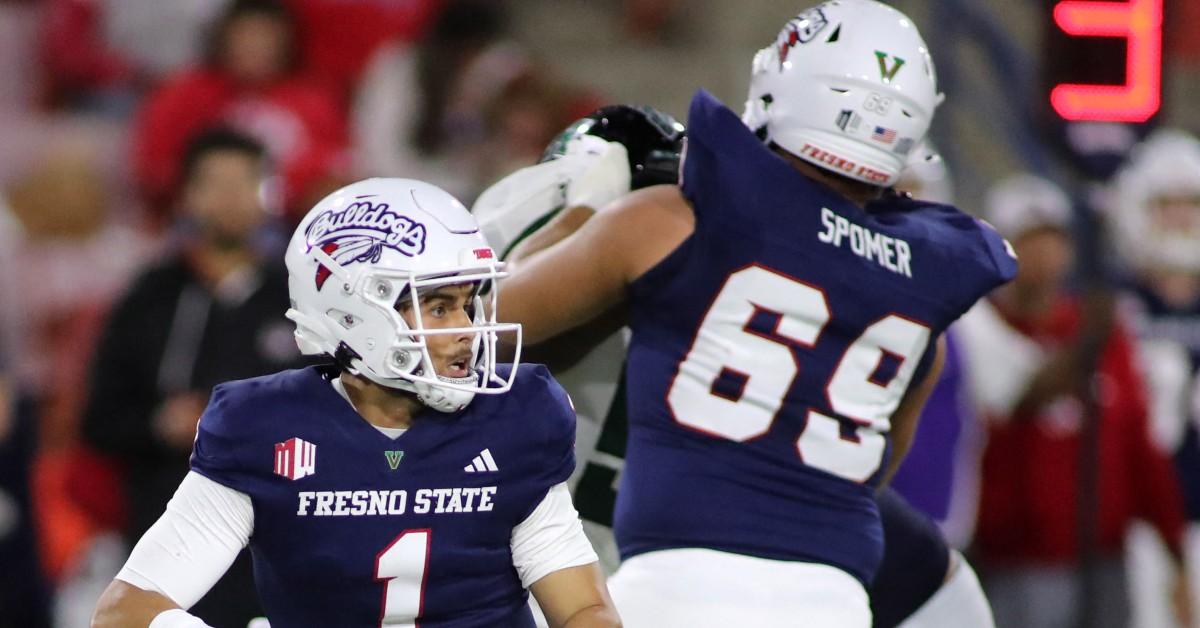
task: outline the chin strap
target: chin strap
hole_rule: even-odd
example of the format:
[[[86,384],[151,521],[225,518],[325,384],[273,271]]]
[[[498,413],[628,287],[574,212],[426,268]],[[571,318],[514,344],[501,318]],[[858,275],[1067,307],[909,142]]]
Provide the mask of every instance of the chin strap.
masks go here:
[[[351,367],[351,372],[359,374],[376,384],[391,389],[405,391],[414,394],[421,403],[434,410],[445,413],[452,413],[460,411],[469,405],[477,393],[445,388],[424,382],[416,382],[401,378],[380,378],[367,371]],[[471,383],[476,377],[453,378],[438,376],[439,380],[455,384],[462,384]]]
[[[414,386],[419,400],[430,408],[442,412],[450,413],[457,412],[465,408],[474,398],[476,393],[439,387],[421,382],[415,382]],[[454,384],[470,384],[478,379],[478,375],[459,378],[453,378],[437,375],[439,380]]]

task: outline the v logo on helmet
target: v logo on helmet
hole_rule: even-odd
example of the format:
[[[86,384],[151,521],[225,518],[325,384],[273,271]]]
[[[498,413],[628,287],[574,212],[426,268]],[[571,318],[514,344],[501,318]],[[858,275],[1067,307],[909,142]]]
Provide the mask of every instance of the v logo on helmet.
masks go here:
[[[882,79],[886,82],[892,81],[900,69],[906,62],[902,58],[893,56],[881,51],[874,51],[878,61]],[[890,69],[887,67],[889,58],[895,61]]]

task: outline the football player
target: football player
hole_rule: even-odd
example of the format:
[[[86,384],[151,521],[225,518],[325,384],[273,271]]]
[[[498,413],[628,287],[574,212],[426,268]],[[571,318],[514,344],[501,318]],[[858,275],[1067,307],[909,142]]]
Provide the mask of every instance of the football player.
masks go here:
[[[272,626],[534,626],[526,601],[531,590],[553,626],[619,626],[595,554],[583,534],[564,482],[573,470],[574,415],[568,397],[541,366],[498,364],[495,347],[501,333],[521,334],[518,325],[497,323],[494,307],[486,315],[482,297],[505,272],[471,216],[457,200],[432,185],[406,179],[371,179],[345,187],[318,203],[296,229],[286,256],[296,340],[304,353],[332,357],[335,363],[217,386],[199,425],[189,472],[160,520],[148,531],[99,602],[93,626],[199,627],[207,624],[184,610],[201,597],[247,543],[252,551],[257,588]]]
[[[571,125],[547,150],[541,162],[513,173],[483,193],[472,209],[490,243],[518,260],[540,240],[561,239],[563,229],[573,229],[595,213],[591,206],[602,205],[628,191],[665,183],[676,183],[685,127],[668,115],[649,107],[609,106]],[[560,364],[566,359],[571,366],[554,373],[572,398],[579,418],[575,454],[582,461],[569,483],[587,535],[607,572],[615,571],[619,560],[611,529],[617,477],[623,464],[628,425],[623,386],[619,383],[628,337],[626,329],[602,338],[597,332],[621,325],[620,320],[597,321],[587,334],[566,334],[532,349]],[[963,625],[984,628],[993,625],[990,610],[975,573],[959,553],[951,550],[933,523],[889,489],[877,496],[886,541],[884,560],[870,590],[874,628],[946,628]],[[919,167],[932,168],[925,159]]]
[[[623,564],[609,584],[629,626],[786,625],[801,616],[809,626],[869,626],[871,619],[866,590],[882,555],[882,535],[874,492],[901,459],[938,368],[937,336],[978,298],[1013,276],[1016,264],[1002,239],[985,225],[947,206],[920,202],[889,192],[910,152],[922,143],[939,96],[929,54],[911,21],[890,7],[871,0],[842,0],[818,5],[789,22],[774,44],[757,54],[745,122],[702,91],[690,109],[687,151],[680,186],[654,186],[628,195],[577,226],[566,212],[547,227],[501,294],[500,305],[522,322],[532,344],[626,307],[632,332],[626,380],[631,433],[614,516]]]
[[[1189,527],[1185,559],[1191,582],[1200,582],[1200,486],[1200,408],[1192,400],[1200,380],[1200,139],[1181,129],[1162,129],[1151,135],[1133,150],[1128,160],[1115,177],[1106,203],[1114,241],[1132,273],[1122,305],[1134,324],[1140,343],[1139,348],[1153,406],[1153,428],[1158,444],[1172,453],[1184,495]],[[1137,618],[1148,625],[1167,613],[1168,604],[1163,604],[1163,591],[1171,590],[1173,564],[1154,531],[1145,524],[1135,524],[1130,536],[1131,590]]]

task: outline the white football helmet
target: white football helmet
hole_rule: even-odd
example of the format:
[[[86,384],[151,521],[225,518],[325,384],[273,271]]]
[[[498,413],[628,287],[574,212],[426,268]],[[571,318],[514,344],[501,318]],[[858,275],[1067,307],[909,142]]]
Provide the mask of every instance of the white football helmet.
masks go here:
[[[380,385],[413,392],[425,405],[445,413],[463,409],[477,393],[499,394],[510,389],[520,355],[521,325],[497,323],[495,281],[504,276],[503,267],[466,208],[449,194],[430,184],[410,179],[376,178],[350,184],[319,201],[296,228],[286,254],[291,304],[286,316],[296,323],[295,338],[304,355],[331,355],[345,368]],[[426,329],[421,322],[419,294],[438,286],[475,283],[473,324],[470,328]],[[431,335],[473,333],[471,374],[460,379],[437,375],[426,341]],[[497,375],[497,342],[499,333],[514,333],[518,353],[508,378]],[[414,324],[410,327],[397,310],[401,299],[411,299]],[[491,299],[490,314],[485,312],[481,294]]]
[[[755,132],[798,157],[837,174],[882,187],[896,183],[911,152],[922,144],[943,95],[937,91],[934,65],[926,45],[913,22],[896,9],[874,0],[831,0],[805,11],[787,23],[773,44],[759,51],[754,58],[749,94],[742,120]]]
[[[1200,140],[1184,131],[1168,129],[1156,132],[1133,150],[1128,161],[1115,178],[1109,208],[1118,247],[1125,258],[1139,269],[1157,268],[1200,273]]]
[[[983,203],[988,221],[1000,235],[1009,240],[1016,240],[1030,231],[1047,227],[1066,231],[1071,228],[1074,212],[1072,199],[1058,184],[1048,179],[1029,173],[1018,173],[1007,177],[995,183],[988,189]]]

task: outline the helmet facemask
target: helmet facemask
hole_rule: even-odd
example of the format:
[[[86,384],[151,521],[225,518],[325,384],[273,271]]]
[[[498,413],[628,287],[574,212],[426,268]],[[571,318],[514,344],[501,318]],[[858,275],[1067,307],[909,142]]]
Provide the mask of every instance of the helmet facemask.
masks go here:
[[[353,296],[371,306],[374,311],[388,319],[394,331],[380,371],[355,367],[357,373],[382,386],[414,392],[425,405],[443,412],[454,412],[466,406],[476,394],[498,394],[510,390],[516,369],[503,378],[497,373],[499,334],[516,333],[517,363],[521,344],[521,325],[501,323],[496,320],[497,292],[494,288],[496,280],[507,275],[503,262],[489,261],[485,264],[472,267],[459,267],[448,273],[423,273],[367,268],[352,286]],[[468,327],[429,328],[422,314],[422,298],[438,288],[463,284],[473,284],[471,297],[472,321]],[[429,342],[430,337],[471,333],[472,341],[466,376],[450,377],[438,373]],[[325,266],[338,263],[319,249],[313,251]],[[411,313],[411,325],[400,312],[406,306]],[[490,299],[490,308],[484,308],[484,298]]]

